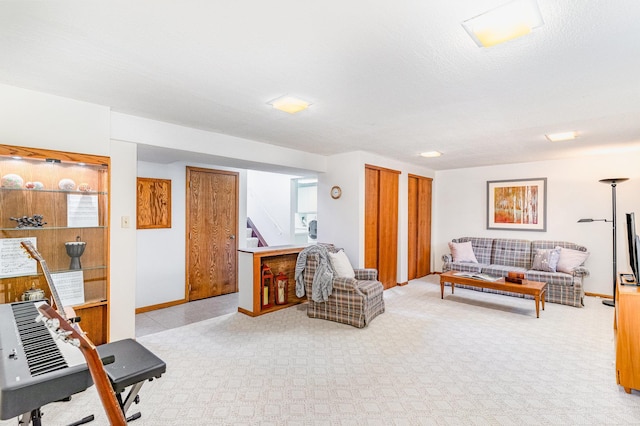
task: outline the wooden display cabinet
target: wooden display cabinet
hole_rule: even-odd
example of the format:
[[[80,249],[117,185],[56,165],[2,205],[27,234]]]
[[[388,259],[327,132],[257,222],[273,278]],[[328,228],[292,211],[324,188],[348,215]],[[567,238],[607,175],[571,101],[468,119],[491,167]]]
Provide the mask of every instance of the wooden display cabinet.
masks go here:
[[[109,269],[108,265],[109,241],[109,157],[0,145],[0,250],[3,257],[0,261],[0,303],[10,303],[22,300],[23,292],[34,287],[44,290],[46,298],[51,299],[50,290],[40,267],[34,272],[19,266],[24,260],[15,248],[22,238],[35,238],[35,244],[52,274],[71,271],[71,258],[68,254],[65,243],[81,241],[87,243],[80,259],[84,297],[84,302],[73,305],[77,315],[81,317],[80,325],[94,345],[108,342],[109,295]],[[11,218],[33,217],[41,214],[43,227],[18,227],[19,223]]]
[[[617,293],[614,319],[614,323],[616,346],[616,380],[618,384],[624,388],[625,392],[630,393],[632,389],[640,390],[640,287],[620,284],[620,279],[618,276],[617,283]]]
[[[264,247],[239,249],[239,268],[238,272],[239,296],[239,304],[238,311],[251,316],[257,316],[282,309],[305,302],[306,298],[297,297],[295,291],[295,268],[298,255],[306,246],[279,246],[277,247]],[[281,304],[275,304],[276,278],[281,273],[288,278],[287,303]],[[266,263],[273,274],[269,291],[269,303],[263,307],[263,300],[264,290],[262,284],[262,268]]]

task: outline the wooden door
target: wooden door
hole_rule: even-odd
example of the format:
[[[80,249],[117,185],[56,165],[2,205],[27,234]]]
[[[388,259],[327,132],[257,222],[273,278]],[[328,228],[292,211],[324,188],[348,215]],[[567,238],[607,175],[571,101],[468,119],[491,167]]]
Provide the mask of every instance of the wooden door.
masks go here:
[[[410,280],[431,274],[430,265],[431,223],[431,201],[432,179],[409,174],[408,179],[408,279]]]
[[[378,225],[379,187],[379,173],[377,169],[365,167],[365,268],[371,268],[378,269]]]
[[[186,238],[187,254],[187,287],[186,292],[188,301],[237,292],[237,260],[238,174],[234,172],[187,167],[187,234]]]
[[[365,267],[372,267],[378,269],[379,279],[386,289],[397,285],[398,196],[398,181],[399,171],[366,165],[365,172]]]

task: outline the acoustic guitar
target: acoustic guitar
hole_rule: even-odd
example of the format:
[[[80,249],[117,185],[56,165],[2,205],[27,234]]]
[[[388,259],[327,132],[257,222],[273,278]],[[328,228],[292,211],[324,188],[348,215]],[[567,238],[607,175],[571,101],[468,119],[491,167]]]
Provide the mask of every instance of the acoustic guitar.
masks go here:
[[[45,303],[38,307],[41,314],[35,321],[42,321],[57,338],[78,347],[86,360],[89,370],[110,423],[113,426],[126,426],[126,420],[117,400],[115,393],[105,370],[101,359],[94,344],[88,339],[77,324],[73,324],[68,320],[59,296],[57,292],[45,260],[30,241],[22,241],[21,244],[28,254],[39,263],[50,289],[57,311]]]
[[[40,266],[49,288],[53,299],[54,305],[64,320],[68,320],[68,316],[65,311],[58,293],[52,279],[47,265],[45,260],[32,243],[31,241],[22,241],[20,243],[23,248],[31,258],[37,261]],[[76,316],[71,307],[70,309],[74,316]]]

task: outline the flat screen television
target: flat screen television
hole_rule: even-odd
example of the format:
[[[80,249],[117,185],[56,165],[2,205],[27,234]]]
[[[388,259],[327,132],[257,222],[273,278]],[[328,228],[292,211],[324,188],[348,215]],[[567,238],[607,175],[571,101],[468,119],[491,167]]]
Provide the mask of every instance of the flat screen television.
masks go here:
[[[640,236],[637,235],[636,230],[634,213],[626,213],[627,234],[627,238],[629,254],[629,260],[633,275],[633,279],[628,279],[629,277],[624,276],[628,274],[623,274],[623,277],[621,281],[623,284],[632,283],[637,284],[640,278]]]

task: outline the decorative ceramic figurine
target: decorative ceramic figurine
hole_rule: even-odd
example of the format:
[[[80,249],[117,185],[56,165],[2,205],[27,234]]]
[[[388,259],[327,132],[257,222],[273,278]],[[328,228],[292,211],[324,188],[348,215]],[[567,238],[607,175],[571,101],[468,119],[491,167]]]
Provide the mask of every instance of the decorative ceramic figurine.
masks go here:
[[[25,188],[30,189],[40,190],[44,188],[44,184],[43,183],[38,181],[33,181],[35,182],[29,182],[25,183]]]
[[[88,192],[91,191],[91,188],[89,184],[85,183],[82,183],[78,185],[78,191],[84,192]]]
[[[43,290],[36,287],[35,283],[33,283],[31,288],[27,290],[22,294],[21,299],[23,301],[29,301],[40,300],[45,299],[45,293]]]
[[[77,236],[75,242],[66,242],[65,246],[67,254],[71,257],[70,270],[77,270],[81,269],[81,264],[80,259],[86,247],[86,242],[80,242],[80,236]]]
[[[0,183],[3,188],[17,189],[22,188],[24,182],[23,178],[16,174],[8,174],[3,176]]]
[[[67,191],[71,191],[75,190],[76,186],[75,182],[71,179],[67,178],[63,179],[61,179],[58,184],[59,189],[62,190]]]
[[[47,223],[43,221],[43,215],[35,215],[31,217],[24,216],[19,218],[11,217],[9,219],[16,221],[18,224],[17,228],[24,228],[41,227]]]

